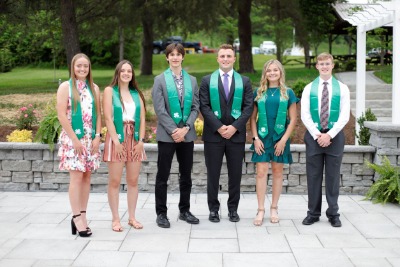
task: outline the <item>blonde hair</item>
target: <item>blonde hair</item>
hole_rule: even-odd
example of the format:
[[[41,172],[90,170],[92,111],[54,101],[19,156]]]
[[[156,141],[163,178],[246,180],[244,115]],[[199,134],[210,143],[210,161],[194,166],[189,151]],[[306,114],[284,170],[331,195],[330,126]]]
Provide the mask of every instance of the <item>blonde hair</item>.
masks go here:
[[[273,64],[275,64],[278,68],[280,72],[279,85],[280,92],[280,96],[286,98],[284,99],[288,99],[287,92],[287,87],[285,84],[285,73],[284,69],[282,65],[278,60],[272,59],[268,61],[264,64],[264,65],[259,88],[257,91],[257,95],[255,99],[255,101],[259,100],[262,96],[267,90],[269,86],[269,82],[267,76],[267,69]]]
[[[330,59],[333,63],[334,61],[333,57],[330,53],[324,52],[322,53],[317,56],[317,64],[318,62],[318,61],[322,61]]]
[[[97,107],[100,107],[96,96],[96,92],[94,86],[91,68],[91,64],[90,59],[86,55],[82,53],[78,53],[72,58],[71,65],[71,69],[70,73],[72,82],[72,99],[70,100],[74,101],[74,111],[76,111],[78,101],[79,102],[80,102],[80,98],[78,90],[76,86],[76,84],[77,78],[76,78],[74,69],[76,61],[81,58],[85,58],[89,63],[89,69],[88,74],[86,78],[90,87],[90,89],[94,98],[94,101],[96,106],[95,113],[96,111],[96,116],[98,116],[97,111]]]

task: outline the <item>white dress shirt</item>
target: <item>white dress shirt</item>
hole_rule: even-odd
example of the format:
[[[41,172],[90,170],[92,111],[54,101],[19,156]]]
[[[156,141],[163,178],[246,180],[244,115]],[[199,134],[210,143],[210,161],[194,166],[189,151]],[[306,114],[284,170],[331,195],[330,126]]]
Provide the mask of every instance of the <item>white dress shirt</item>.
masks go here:
[[[230,91],[230,90],[232,82],[233,73],[233,69],[231,69],[228,73],[227,71],[228,75],[229,87],[228,87],[229,89],[229,93]],[[221,80],[223,85],[224,77],[223,75],[226,73],[224,72],[220,69],[219,69]]]
[[[332,139],[342,130],[349,120],[350,114],[350,93],[348,87],[344,84],[339,81],[340,89],[340,111],[339,116],[337,122],[333,126],[327,133]],[[302,94],[301,103],[301,119],[303,123],[315,141],[317,138],[317,134],[321,134],[320,130],[316,126],[312,119],[310,108],[310,93],[312,85],[311,81],[304,89]],[[324,80],[320,77],[319,81],[318,92],[318,105],[319,113],[321,108],[321,100]],[[332,92],[332,76],[330,79],[326,80],[329,93],[329,103],[331,106]],[[329,113],[331,107],[329,105]]]

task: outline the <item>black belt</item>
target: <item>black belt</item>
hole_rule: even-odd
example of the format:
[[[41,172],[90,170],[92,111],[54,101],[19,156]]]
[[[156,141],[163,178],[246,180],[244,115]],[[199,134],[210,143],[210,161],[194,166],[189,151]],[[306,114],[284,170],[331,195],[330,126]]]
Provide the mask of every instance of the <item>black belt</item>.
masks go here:
[[[326,129],[320,129],[320,132],[322,133],[326,133],[331,129],[328,128]]]

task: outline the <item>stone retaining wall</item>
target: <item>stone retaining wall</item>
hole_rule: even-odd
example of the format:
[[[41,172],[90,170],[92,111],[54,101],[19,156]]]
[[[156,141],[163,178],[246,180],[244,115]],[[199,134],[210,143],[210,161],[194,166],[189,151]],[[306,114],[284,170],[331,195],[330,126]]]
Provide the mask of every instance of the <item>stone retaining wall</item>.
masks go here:
[[[15,143],[0,143],[0,190],[7,191],[39,191],[43,190],[60,191],[67,191],[69,184],[69,174],[58,170],[58,163],[57,150],[50,152],[47,145],[39,144]],[[364,160],[373,161],[375,156],[375,147],[369,146],[346,146],[341,169],[341,194],[364,194],[369,188],[375,173],[364,166]],[[305,145],[291,145],[293,164],[284,166],[284,174],[283,193],[302,194],[307,194],[307,185],[305,159]],[[139,180],[140,191],[154,192],[155,177],[157,170],[157,144],[144,144],[148,160],[143,162]],[[192,192],[206,192],[206,185],[207,181],[202,144],[196,144],[194,150],[194,163],[192,172],[193,186]],[[243,166],[242,181],[241,186],[242,192],[255,192],[255,165],[251,160],[252,153],[247,144]],[[100,168],[92,174],[92,192],[106,192],[108,177],[107,165],[103,162]],[[178,178],[178,165],[175,157],[172,165],[169,186],[170,192],[179,191]],[[227,191],[227,169],[225,161],[222,167],[220,185],[222,191]],[[126,190],[124,177],[120,190]],[[271,184],[271,173],[267,184]]]

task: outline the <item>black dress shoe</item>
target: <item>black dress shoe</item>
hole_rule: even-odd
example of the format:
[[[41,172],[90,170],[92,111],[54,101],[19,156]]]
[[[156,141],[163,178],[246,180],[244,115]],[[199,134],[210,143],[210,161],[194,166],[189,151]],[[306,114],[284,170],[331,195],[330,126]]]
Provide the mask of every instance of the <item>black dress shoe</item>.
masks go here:
[[[157,225],[162,228],[170,228],[170,224],[167,216],[165,216],[167,215],[162,213],[158,215],[156,221]]]
[[[319,217],[313,217],[309,215],[307,215],[307,217],[303,220],[302,224],[305,225],[310,225],[314,224],[314,223],[319,221]]]
[[[215,222],[220,222],[220,220],[219,215],[217,211],[211,211],[209,215],[209,221],[213,222],[217,223]]]
[[[180,213],[179,218],[181,220],[183,220],[190,224],[197,224],[199,223],[199,219],[194,216],[190,211],[185,211],[187,212]]]
[[[239,222],[240,220],[240,218],[238,214],[237,215],[237,211],[231,211],[228,213],[229,221],[234,222]]]
[[[330,222],[332,227],[341,227],[342,225],[341,221],[340,221],[339,217],[331,217],[333,218],[329,218],[329,222]]]

